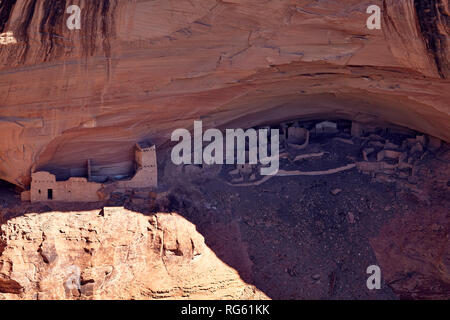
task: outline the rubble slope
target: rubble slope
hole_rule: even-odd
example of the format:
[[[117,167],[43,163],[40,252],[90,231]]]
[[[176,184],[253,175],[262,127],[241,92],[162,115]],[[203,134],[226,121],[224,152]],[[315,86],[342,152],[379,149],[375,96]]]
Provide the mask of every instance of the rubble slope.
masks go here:
[[[265,295],[253,286],[244,282],[236,271],[217,258],[214,252],[206,246],[203,236],[198,233],[194,225],[176,213],[160,213],[148,216],[121,208],[108,207],[101,210],[62,212],[31,213],[11,219],[1,226],[0,239],[0,299],[263,299],[267,299]]]

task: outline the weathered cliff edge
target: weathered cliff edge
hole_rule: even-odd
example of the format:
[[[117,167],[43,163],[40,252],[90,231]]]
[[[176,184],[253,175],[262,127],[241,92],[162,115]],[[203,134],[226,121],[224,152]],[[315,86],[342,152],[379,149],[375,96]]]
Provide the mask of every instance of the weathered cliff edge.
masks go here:
[[[91,158],[98,174],[128,174],[132,165],[132,147],[138,139],[149,138],[160,144],[168,140],[173,129],[192,126],[193,119],[203,119],[205,126],[222,127],[227,124],[245,126],[303,116],[345,117],[362,121],[387,121],[412,128],[450,141],[449,72],[448,60],[449,2],[441,0],[375,0],[370,2],[383,8],[381,30],[366,29],[367,4],[358,0],[327,1],[195,0],[118,1],[110,0],[89,1],[11,0],[0,3],[0,32],[13,32],[16,43],[0,45],[0,178],[21,186],[29,185],[31,168],[51,170],[64,177],[83,168],[87,158]],[[81,30],[67,30],[65,7],[77,3],[82,9]]]
[[[103,210],[68,212],[50,212],[39,214],[30,214],[12,219],[0,227],[0,299],[263,299],[267,299],[266,295],[242,280],[237,271],[222,262],[205,243],[193,224],[176,214],[161,213],[148,216],[120,208],[107,208]]]

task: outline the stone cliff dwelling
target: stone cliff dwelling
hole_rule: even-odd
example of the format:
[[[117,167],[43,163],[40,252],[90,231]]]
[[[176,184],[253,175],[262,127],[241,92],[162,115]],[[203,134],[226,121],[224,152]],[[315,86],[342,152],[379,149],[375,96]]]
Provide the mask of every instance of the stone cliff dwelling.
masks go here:
[[[73,299],[81,300],[158,299],[202,300],[223,299],[325,300],[450,299],[450,0],[323,0],[233,1],[183,0],[80,0],[74,1],[0,0],[0,271],[0,301],[12,299],[36,300]],[[251,142],[245,142],[246,162],[238,165],[236,160],[210,164],[202,157],[205,152],[220,160],[219,141],[203,139],[207,129],[217,128],[225,136],[227,129],[267,129],[267,144],[255,161],[249,161]],[[202,121],[201,163],[177,165],[171,161],[171,132],[186,127],[193,140],[193,121]],[[78,5],[81,29],[68,28],[79,15],[68,8]],[[277,160],[277,174],[261,175],[275,163],[260,160]],[[368,279],[380,279],[381,288],[368,288]],[[367,274],[368,266],[379,266],[381,273]],[[380,20],[380,28],[371,29],[373,19]],[[153,143],[139,143],[147,133]],[[180,315],[179,308],[166,309]],[[189,152],[198,151],[195,142]],[[272,158],[272,148],[280,153]]]
[[[91,181],[91,161],[87,160],[87,178],[83,177],[72,177],[65,181],[57,181],[55,175],[45,171],[33,172],[30,190],[22,192],[21,197],[22,201],[38,202],[43,201],[80,202],[95,202],[105,198],[105,189],[107,186],[109,190],[116,190],[148,188],[157,188],[157,169],[156,146],[148,143],[137,143],[135,146],[135,174],[130,180],[121,180],[104,183],[100,183]]]

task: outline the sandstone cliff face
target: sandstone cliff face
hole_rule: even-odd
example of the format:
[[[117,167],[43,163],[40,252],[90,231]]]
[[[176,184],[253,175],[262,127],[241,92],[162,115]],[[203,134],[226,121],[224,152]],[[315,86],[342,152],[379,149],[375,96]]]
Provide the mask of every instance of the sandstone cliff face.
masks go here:
[[[383,10],[382,30],[367,30],[366,25],[368,3],[358,0],[332,1],[190,0],[122,1],[112,0],[90,1],[11,0],[0,3],[0,32],[13,32],[16,43],[0,45],[0,160],[0,178],[21,186],[28,186],[31,168],[51,170],[63,178],[82,170],[86,159],[91,158],[98,174],[125,174],[131,170],[133,145],[139,139],[150,138],[160,145],[168,140],[173,129],[192,126],[192,120],[202,118],[205,126],[222,127],[226,125],[245,126],[303,116],[345,117],[362,121],[388,121],[416,129],[450,142],[449,74],[448,57],[449,6],[446,0],[374,0],[369,4],[378,4]],[[78,4],[82,10],[81,30],[68,30],[65,9],[69,4]]]
[[[0,239],[0,299],[194,299],[267,299],[265,295],[254,287],[243,282],[236,271],[224,263],[205,245],[204,238],[196,231],[195,226],[177,214],[158,214],[147,216],[120,208],[106,208],[102,211],[52,212],[40,214],[30,214],[10,220],[1,226]]]

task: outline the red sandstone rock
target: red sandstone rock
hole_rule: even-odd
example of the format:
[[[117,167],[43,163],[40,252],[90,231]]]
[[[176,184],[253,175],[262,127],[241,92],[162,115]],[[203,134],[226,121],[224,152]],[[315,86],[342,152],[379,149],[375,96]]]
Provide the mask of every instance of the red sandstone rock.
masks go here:
[[[243,126],[304,116],[340,116],[362,121],[388,121],[413,128],[450,142],[448,42],[448,26],[445,22],[450,9],[445,1],[379,1],[372,1],[383,8],[382,30],[367,30],[366,4],[358,0],[312,2],[307,0],[266,2],[258,0],[242,1],[177,0],[137,1],[78,1],[82,10],[81,30],[67,30],[64,1],[35,1],[19,0],[12,6],[1,3],[0,30],[14,36],[16,41],[0,45],[0,131],[0,177],[22,187],[30,183],[30,169],[55,171],[59,178],[71,176],[70,170],[83,170],[87,159],[93,159],[93,170],[105,175],[129,174],[132,169],[134,143],[144,137],[150,138],[159,145],[167,141],[173,128],[191,127],[193,119],[203,118],[205,127],[228,125]]]

